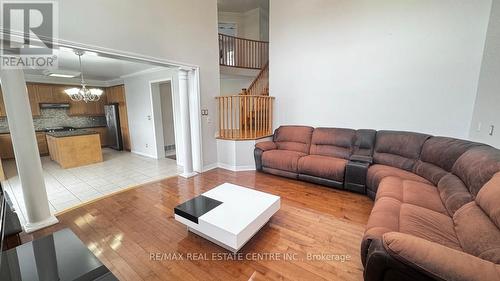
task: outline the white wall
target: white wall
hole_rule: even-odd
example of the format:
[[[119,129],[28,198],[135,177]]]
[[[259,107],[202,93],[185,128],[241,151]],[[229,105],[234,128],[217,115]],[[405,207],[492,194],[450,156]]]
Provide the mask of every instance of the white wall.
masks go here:
[[[479,84],[470,131],[470,138],[475,141],[487,143],[500,149],[500,56],[500,1],[494,0],[489,24]],[[492,136],[488,135],[491,124],[495,129]]]
[[[243,38],[256,40],[260,40],[261,36],[260,23],[260,8],[256,8],[249,11],[243,13],[233,12],[218,12],[218,22],[229,23],[236,23],[237,25],[236,36]]]
[[[236,95],[240,93],[243,88],[248,88],[255,78],[251,77],[246,77],[240,76],[242,77],[231,77],[221,78],[220,81],[220,95],[223,96],[232,95]]]
[[[214,137],[217,122],[209,121],[216,118],[216,105],[214,97],[219,94],[218,42],[217,35],[217,5],[216,0],[151,0],[145,1],[123,0],[88,0],[84,1],[76,0],[59,0],[59,37],[64,40],[116,50],[173,61],[200,66],[200,82],[201,108],[207,108],[212,118],[202,118],[203,158],[204,166],[210,166],[217,162],[216,142]],[[134,120],[130,117],[132,122],[143,122],[143,120]],[[139,130],[149,131],[149,127]]]
[[[175,145],[174,119],[173,112],[173,103],[172,99],[171,82],[165,83],[159,83],[159,89],[161,108],[162,121],[163,131],[164,145]]]
[[[178,74],[176,70],[172,69],[163,69],[163,70],[126,77],[124,79],[124,83],[127,102],[127,107],[132,151],[139,154],[155,158],[160,158],[164,157],[164,145],[161,109],[160,91],[158,82],[170,80],[173,84],[174,93],[178,93]],[[174,99],[173,103],[179,106],[179,101]],[[182,140],[180,140],[178,145],[182,145]],[[174,98],[179,95],[174,94]],[[180,124],[175,127],[180,128]]]
[[[249,140],[237,141],[217,139],[218,155],[218,166],[222,168],[234,171],[238,171],[255,170],[254,150],[255,144],[261,142],[266,141],[270,141],[273,139],[270,137],[263,138],[255,140]]]
[[[314,0],[310,1],[292,0],[272,0],[270,6],[270,94],[276,97],[275,125],[284,124],[303,124],[318,126],[409,130],[464,138],[468,136],[490,9],[491,1],[447,0],[436,1],[426,0],[401,1],[397,0],[376,1]]]

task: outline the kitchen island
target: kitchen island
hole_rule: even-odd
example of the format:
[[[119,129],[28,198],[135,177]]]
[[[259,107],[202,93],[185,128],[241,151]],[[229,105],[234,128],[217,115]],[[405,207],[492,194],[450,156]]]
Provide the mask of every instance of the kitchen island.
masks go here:
[[[64,131],[48,132],[46,135],[50,158],[58,163],[63,168],[69,168],[82,166],[104,161],[103,160],[99,133],[91,130],[75,130],[73,131]]]

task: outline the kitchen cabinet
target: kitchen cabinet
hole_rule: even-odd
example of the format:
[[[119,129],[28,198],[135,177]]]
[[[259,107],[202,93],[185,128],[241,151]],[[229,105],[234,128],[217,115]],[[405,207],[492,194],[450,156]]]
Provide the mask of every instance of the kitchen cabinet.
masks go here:
[[[45,132],[38,132],[37,131],[36,136],[39,152],[39,154],[42,156],[48,155],[49,153],[47,141]]]
[[[117,103],[119,108],[119,112],[120,126],[122,136],[123,146],[124,149],[130,151],[131,147],[130,140],[130,136],[129,132],[127,111],[126,102],[125,90],[124,85],[119,85],[117,86],[110,87],[106,89],[107,100],[108,104]]]
[[[110,136],[109,136],[107,127],[97,127],[95,128],[89,128],[88,130],[97,132],[98,133],[99,133],[101,144],[103,147],[108,146],[111,144]]]
[[[40,116],[41,114],[41,112],[39,102],[40,104],[39,99],[37,91],[37,88],[35,84],[28,83],[27,86],[28,95],[31,109],[32,115],[33,116]]]
[[[69,101],[70,107],[68,113],[71,116],[104,116],[104,106],[107,102],[106,92],[104,91],[99,101],[95,102],[90,102],[86,103],[83,101]]]
[[[0,157],[0,180],[2,180],[2,181],[7,179],[4,171],[3,166],[2,160]]]
[[[72,85],[44,84],[38,83],[27,83],[27,87],[32,116],[37,117],[41,115],[40,103],[67,103],[71,105],[67,113],[71,116],[104,116],[104,105],[107,103],[106,94],[105,90],[100,100],[96,102],[90,102],[86,103],[82,101],[77,102],[71,101],[70,97],[63,91],[69,88],[78,87],[80,86]],[[0,89],[0,117],[6,117],[6,112],[2,93]]]
[[[71,99],[70,98],[65,92],[64,90],[75,87],[77,86],[61,85],[51,85],[52,87],[52,98],[54,101],[54,103],[70,103]]]
[[[81,101],[69,101],[70,107],[68,111],[68,115],[72,116],[76,116],[85,115],[88,110],[87,111],[87,106],[85,102]]]
[[[72,133],[67,132],[63,134],[51,133],[47,133],[47,141],[49,149],[50,158],[59,164],[63,169],[82,166],[104,161],[103,160],[100,139],[98,133],[89,133],[81,134],[80,132]]]
[[[32,84],[36,93],[37,98],[39,103],[56,103],[56,99],[53,95],[52,93],[52,89],[53,85],[47,84]]]
[[[34,116],[40,116],[40,109],[36,89],[33,84],[27,84],[28,95],[32,114]],[[5,106],[3,98],[3,94],[1,90],[0,91],[0,117],[6,117],[6,113]]]
[[[4,117],[6,116],[6,112],[4,103],[3,98],[3,94],[0,88],[0,117]]]
[[[10,134],[0,134],[0,158],[3,159],[13,159],[14,157],[14,152],[11,138]]]
[[[14,157],[14,152],[12,142],[11,135],[7,133],[8,134],[0,134],[0,158],[3,159],[13,159]],[[48,147],[46,139],[46,133],[44,132],[36,132],[36,138],[40,155],[43,156],[48,155],[49,151],[48,152]]]
[[[104,91],[99,101],[95,102],[92,102],[93,109],[92,107],[91,111],[93,115],[104,116],[105,114],[104,110],[104,106],[107,102],[107,99],[106,92]]]
[[[33,87],[33,92],[36,92],[37,103],[70,103],[70,97],[63,91],[67,89],[75,87],[77,86],[71,85],[48,84],[30,83],[29,82],[28,87]]]
[[[36,116],[40,115],[39,103],[56,103],[71,104],[68,113],[71,116],[104,116],[104,105],[106,102],[106,97],[104,94],[98,102],[90,102],[86,103],[83,101],[74,102],[65,92],[66,89],[77,87],[78,88],[81,86],[77,85],[44,84],[38,83],[28,83],[28,91],[30,94],[30,101],[32,104],[33,115]],[[38,105],[35,108],[34,103]]]

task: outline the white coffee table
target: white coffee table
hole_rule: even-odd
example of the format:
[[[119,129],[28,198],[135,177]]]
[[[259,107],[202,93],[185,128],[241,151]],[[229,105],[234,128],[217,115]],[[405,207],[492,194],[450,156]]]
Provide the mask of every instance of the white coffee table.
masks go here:
[[[280,197],[229,183],[224,183],[176,207],[174,210],[176,220],[186,225],[188,230],[220,246],[233,252],[239,251],[267,222],[280,208]]]

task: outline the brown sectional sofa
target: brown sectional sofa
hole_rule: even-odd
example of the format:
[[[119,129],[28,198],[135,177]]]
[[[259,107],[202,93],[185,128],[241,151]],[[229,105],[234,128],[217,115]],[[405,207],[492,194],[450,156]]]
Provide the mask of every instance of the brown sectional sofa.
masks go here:
[[[272,142],[258,143],[254,151],[257,169],[266,172],[340,188],[348,181],[346,169],[352,162],[365,162],[367,167],[366,175],[354,173],[354,177],[366,178],[366,194],[375,201],[361,245],[361,256],[364,267],[364,280],[500,280],[500,151],[490,146],[469,141],[410,132],[359,130],[331,128],[317,128],[298,126],[281,126],[275,132]]]

